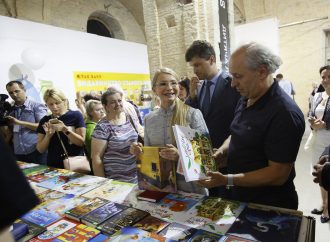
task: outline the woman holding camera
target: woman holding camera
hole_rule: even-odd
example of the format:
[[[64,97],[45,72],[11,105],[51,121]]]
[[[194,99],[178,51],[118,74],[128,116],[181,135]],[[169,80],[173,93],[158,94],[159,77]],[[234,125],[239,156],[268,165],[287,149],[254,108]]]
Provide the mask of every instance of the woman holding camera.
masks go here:
[[[64,168],[63,161],[66,157],[62,144],[64,146],[69,156],[74,156],[83,155],[84,151],[84,143],[86,130],[84,120],[82,114],[78,111],[69,110],[68,101],[62,91],[53,88],[51,89],[47,89],[44,95],[44,100],[47,106],[50,110],[52,114],[43,117],[40,121],[37,129],[38,135],[37,149],[41,153],[45,152],[48,148],[47,165],[49,166],[59,168]]]

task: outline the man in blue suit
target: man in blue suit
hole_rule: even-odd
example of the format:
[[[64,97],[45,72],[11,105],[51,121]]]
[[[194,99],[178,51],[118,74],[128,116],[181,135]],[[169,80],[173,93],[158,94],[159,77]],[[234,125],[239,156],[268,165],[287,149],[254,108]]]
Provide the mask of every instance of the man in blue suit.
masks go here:
[[[193,68],[196,77],[193,77],[190,82],[190,95],[186,102],[189,105],[202,111],[205,120],[209,131],[213,147],[216,148],[220,147],[230,134],[230,125],[233,119],[236,105],[240,97],[239,93],[235,89],[231,87],[231,78],[228,73],[222,71],[217,68],[215,51],[211,44],[203,40],[195,40],[187,50],[185,55],[185,59]],[[217,196],[225,196],[224,191],[220,192],[216,192],[215,190],[210,190],[210,195]],[[224,168],[220,171],[225,172]]]

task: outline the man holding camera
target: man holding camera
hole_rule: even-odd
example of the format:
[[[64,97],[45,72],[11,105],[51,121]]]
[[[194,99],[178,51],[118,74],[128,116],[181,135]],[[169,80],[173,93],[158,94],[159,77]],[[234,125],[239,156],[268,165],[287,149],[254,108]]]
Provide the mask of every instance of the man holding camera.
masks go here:
[[[36,148],[37,140],[37,134],[36,130],[39,122],[41,118],[47,114],[47,109],[45,105],[31,100],[27,97],[25,88],[21,81],[11,81],[6,84],[6,88],[9,94],[14,101],[14,105],[12,110],[6,118],[10,126],[12,126],[14,152],[16,156],[17,160],[41,164],[46,164],[46,153],[42,154],[39,153]]]

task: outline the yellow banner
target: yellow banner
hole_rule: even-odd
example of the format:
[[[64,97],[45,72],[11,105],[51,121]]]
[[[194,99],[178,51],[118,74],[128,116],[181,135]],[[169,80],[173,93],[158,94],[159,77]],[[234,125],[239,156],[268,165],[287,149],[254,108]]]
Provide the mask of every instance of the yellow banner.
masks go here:
[[[150,74],[141,74],[123,73],[101,72],[84,72],[74,71],[74,83],[76,92],[86,92],[88,93],[92,91],[105,91],[109,86],[116,85],[120,85],[124,91],[126,96],[131,100],[135,101],[139,100],[139,96],[141,93],[141,87],[144,85],[150,87]]]

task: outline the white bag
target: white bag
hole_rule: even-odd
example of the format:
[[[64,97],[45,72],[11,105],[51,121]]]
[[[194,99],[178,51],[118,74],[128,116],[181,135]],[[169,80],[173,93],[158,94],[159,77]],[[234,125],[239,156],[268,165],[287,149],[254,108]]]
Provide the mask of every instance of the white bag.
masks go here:
[[[313,146],[315,142],[315,136],[314,131],[311,131],[307,140],[304,146],[304,150],[308,151]]]

